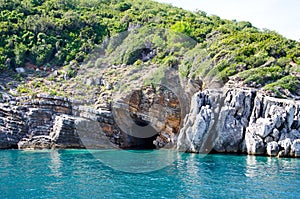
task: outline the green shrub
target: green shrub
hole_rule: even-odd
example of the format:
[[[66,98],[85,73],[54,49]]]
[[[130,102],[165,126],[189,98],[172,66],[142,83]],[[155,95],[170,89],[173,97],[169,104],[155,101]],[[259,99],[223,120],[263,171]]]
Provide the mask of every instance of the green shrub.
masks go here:
[[[22,94],[23,93],[29,93],[29,90],[26,85],[19,85],[17,88],[17,92]]]
[[[289,75],[282,78],[273,83],[269,84],[265,86],[264,85],[264,89],[273,91],[277,91],[279,87],[280,88],[286,89],[288,90],[292,93],[295,94],[300,84],[300,82],[298,78],[294,76]]]
[[[164,65],[168,66],[169,67],[173,67],[178,65],[179,64],[179,60],[174,56],[168,56],[164,58],[163,61]]]
[[[269,67],[261,67],[248,70],[239,73],[239,76],[244,79],[246,83],[254,82],[264,85],[267,83],[273,82],[281,78],[285,75],[286,75],[284,70],[279,66],[273,66]]]
[[[185,34],[190,35],[192,31],[191,26],[189,23],[182,21],[181,22],[177,22],[172,26],[170,28],[172,31]]]

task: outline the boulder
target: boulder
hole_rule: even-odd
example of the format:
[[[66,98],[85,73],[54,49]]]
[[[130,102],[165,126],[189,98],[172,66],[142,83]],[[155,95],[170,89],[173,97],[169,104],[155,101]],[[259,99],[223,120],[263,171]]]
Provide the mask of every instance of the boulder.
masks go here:
[[[22,67],[18,67],[20,68],[15,68],[16,72],[20,74],[25,73],[25,69]]]
[[[282,140],[278,142],[278,145],[284,150],[279,151],[282,153],[279,155],[284,157],[289,155],[292,143],[290,138],[286,138],[285,140]]]
[[[266,152],[267,150],[267,155],[272,156],[277,156],[277,155],[279,151],[279,147],[277,142],[273,141],[268,143],[267,142]]]
[[[294,140],[291,146],[291,155],[292,157],[296,157],[299,158],[300,156],[300,139],[295,139],[297,140]]]
[[[256,134],[252,132],[247,132],[246,135],[245,141],[246,143],[247,153],[253,155],[261,155],[265,154],[265,145],[261,137],[260,137]]]

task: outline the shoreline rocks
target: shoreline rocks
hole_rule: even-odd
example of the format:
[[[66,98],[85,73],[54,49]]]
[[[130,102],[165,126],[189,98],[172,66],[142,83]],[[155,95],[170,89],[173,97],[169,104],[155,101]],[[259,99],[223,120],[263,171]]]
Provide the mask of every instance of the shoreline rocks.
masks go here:
[[[281,99],[265,96],[261,93],[255,90],[239,88],[225,88],[224,92],[220,92],[217,95],[220,101],[216,103],[207,100],[216,94],[218,90],[209,90],[197,93],[193,96],[192,101],[191,110],[184,120],[185,122],[184,126],[181,130],[178,139],[177,149],[181,151],[199,153],[205,153],[207,152],[199,149],[204,145],[209,145],[216,153],[246,153],[252,155],[263,155],[283,157],[299,157],[300,145],[300,102],[285,99]],[[209,135],[215,137],[214,142],[205,138]],[[197,118],[202,118],[199,123]],[[212,108],[213,105],[217,107]]]
[[[10,149],[14,148],[25,149],[87,148],[140,148],[151,147],[155,148],[168,147],[174,147],[181,151],[196,153],[207,153],[211,152],[224,153],[244,153],[252,155],[264,155],[280,157],[300,157],[300,102],[291,100],[269,97],[255,90],[246,88],[226,88],[219,90],[210,90],[200,91],[194,94],[191,100],[190,112],[184,115],[180,112],[180,105],[175,95],[161,88],[156,91],[151,88],[147,88],[143,91],[136,91],[131,97],[128,104],[118,104],[121,108],[125,107],[128,113],[120,112],[121,121],[125,114],[129,115],[135,124],[146,125],[152,124],[153,129],[159,129],[158,133],[147,139],[139,138],[125,132],[116,120],[114,110],[109,109],[99,110],[84,105],[79,102],[65,98],[38,94],[35,98],[11,99],[17,103],[0,103],[0,149]],[[165,110],[164,114],[160,110],[161,106]]]

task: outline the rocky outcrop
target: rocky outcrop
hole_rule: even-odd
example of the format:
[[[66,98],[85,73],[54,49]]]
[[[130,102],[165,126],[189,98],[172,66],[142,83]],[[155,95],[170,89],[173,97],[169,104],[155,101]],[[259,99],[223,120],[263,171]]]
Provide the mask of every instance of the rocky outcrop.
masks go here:
[[[196,93],[192,99],[191,104],[191,110],[189,114],[185,118],[183,127],[180,132],[177,143],[177,149],[181,151],[198,153],[199,152],[203,153],[208,152],[212,149],[214,143],[210,141],[215,139],[217,135],[217,131],[214,129],[215,125],[215,121],[218,117],[219,112],[218,108],[220,107],[220,92],[215,92],[211,90],[207,90],[207,91]]]
[[[244,142],[245,132],[247,127],[249,123],[250,116],[253,108],[253,101],[256,93],[252,90],[244,89],[228,89],[223,94],[224,98],[224,102],[220,108],[220,112],[218,120],[218,136],[215,143],[214,150],[218,152],[243,152],[245,149]]]
[[[246,134],[245,138],[247,150],[247,154],[259,155],[263,155],[266,153],[271,156],[291,156],[289,155],[296,156],[291,153],[291,148],[292,144],[295,140],[300,138],[300,103],[295,101],[283,99],[278,99],[270,97],[267,97],[260,93],[258,93],[254,101],[254,105],[251,116],[250,122],[246,130]]]
[[[84,105],[80,102],[66,98],[43,95],[38,95],[34,98],[12,98],[0,104],[0,149],[14,148],[25,149],[82,148],[151,148],[176,147],[181,151],[199,153],[219,152],[224,153],[245,153],[253,155],[265,155],[283,157],[300,157],[300,102],[291,100],[268,97],[258,91],[245,88],[233,88],[227,87],[222,90],[207,90],[195,93],[192,98],[189,113],[183,114],[180,101],[172,91],[162,86],[148,86],[138,90],[134,90],[125,101],[118,101],[111,107],[97,109]],[[185,120],[181,123],[183,115]]]
[[[128,119],[136,124],[135,126],[142,126],[149,121],[149,126],[155,133],[151,136],[137,136],[130,133],[127,128],[122,129],[116,120],[116,116],[110,108],[98,109],[85,105],[81,102],[65,98],[45,95],[38,95],[33,99],[31,98],[13,99],[14,105],[9,104],[3,105],[0,109],[0,139],[0,148],[38,149],[63,148],[110,148],[114,147],[123,148],[148,148],[163,147],[169,144],[175,144],[173,139],[179,130],[181,118],[179,103],[175,95],[167,89],[161,88],[156,90],[148,88],[140,91],[140,95],[135,95],[136,91],[131,96],[131,100],[126,109],[130,114],[129,118],[122,116],[122,111],[117,111],[121,118],[118,120],[124,120]],[[138,97],[136,102],[134,97]]]
[[[27,109],[23,107],[12,106],[8,105],[0,104],[0,149],[18,148],[17,147],[17,145],[20,139],[26,135],[28,131],[28,126],[27,126],[25,121],[24,120],[25,116],[24,112],[28,110]]]
[[[122,143],[118,140],[110,138],[120,133],[115,127],[114,120],[110,111],[99,111],[80,105],[80,102],[73,101],[66,98],[43,95],[37,95],[36,99],[26,98],[13,98],[14,105],[6,103],[0,105],[0,148],[5,149],[13,148],[26,149],[74,148],[101,148],[117,146],[113,143]],[[90,124],[97,124],[94,126]]]
[[[210,90],[196,93],[192,99],[191,110],[184,120],[184,125],[180,132],[177,144],[177,148],[182,151],[206,153],[207,146],[214,145],[210,147],[216,152],[233,152],[246,153],[255,155],[284,156],[298,157],[300,133],[300,103],[295,101],[268,97],[254,90],[248,89],[227,88],[222,92],[218,93]],[[214,141],[207,139],[209,136],[214,137]],[[217,99],[221,99],[216,101],[211,99]]]
[[[154,144],[157,148],[168,147],[172,147],[175,143],[175,138],[178,135],[181,122],[181,109],[179,101],[177,97],[172,91],[167,88],[163,86],[158,86],[156,87],[150,86],[143,88],[140,90],[133,91],[129,99],[129,114],[131,118],[134,122],[137,128],[142,127],[134,136],[139,137],[150,138],[150,144]],[[142,136],[142,131],[147,134],[143,135]]]

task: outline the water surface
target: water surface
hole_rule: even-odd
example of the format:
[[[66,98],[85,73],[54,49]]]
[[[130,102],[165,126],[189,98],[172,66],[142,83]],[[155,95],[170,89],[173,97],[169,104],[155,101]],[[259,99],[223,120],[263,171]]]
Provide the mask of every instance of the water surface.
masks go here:
[[[1,198],[226,198],[298,198],[300,194],[300,159],[283,159],[265,157],[226,155],[210,155],[186,154],[167,151],[141,151],[135,152],[131,151],[105,150],[94,151],[82,150],[26,151],[9,150],[0,152],[0,190]],[[140,152],[143,163],[133,160],[132,154],[137,157]],[[150,171],[138,173],[139,166],[143,172],[148,166]],[[108,165],[110,158],[114,164]],[[156,163],[158,169],[153,169]],[[164,152],[166,159],[162,159]]]

